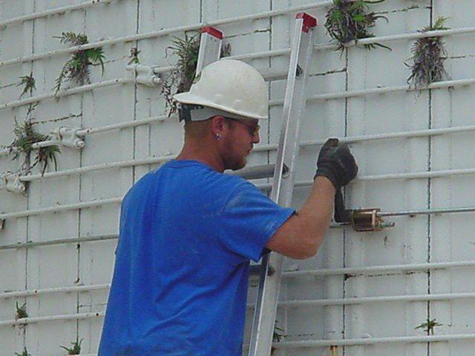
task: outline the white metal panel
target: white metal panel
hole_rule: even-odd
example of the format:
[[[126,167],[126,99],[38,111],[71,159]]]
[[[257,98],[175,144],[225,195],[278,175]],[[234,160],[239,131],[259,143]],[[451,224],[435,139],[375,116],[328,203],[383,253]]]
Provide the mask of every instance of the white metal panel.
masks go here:
[[[444,325],[435,328],[435,335],[469,335],[475,333],[473,301],[468,297],[454,300],[408,301],[395,298],[391,301],[279,307],[279,327],[285,328],[285,342],[317,340],[313,347],[279,348],[275,355],[329,355],[332,342],[342,345],[334,349],[338,355],[361,356],[410,355],[470,355],[473,351],[474,339],[433,342],[404,342],[403,337],[426,336],[426,331],[414,328],[430,318]],[[56,39],[63,31],[85,32],[91,42],[270,11],[317,3],[309,0],[239,1],[219,0],[166,0],[114,1],[15,23],[0,28],[0,61],[67,48]],[[474,260],[472,213],[395,217],[396,228],[377,233],[356,233],[347,228],[331,229],[317,256],[305,261],[286,260],[286,269],[305,270],[397,265]],[[302,134],[304,140],[323,140],[329,136],[346,137],[473,125],[474,102],[472,85],[418,92],[400,92],[308,102]],[[102,314],[75,318],[75,314],[104,312],[108,288],[80,292],[60,292],[13,298],[0,298],[0,323],[15,320],[15,303],[26,303],[29,317],[72,315],[73,319],[40,321],[22,326],[0,326],[0,354],[12,355],[26,347],[32,355],[60,355],[60,345],[70,346],[77,336],[84,339],[82,353],[95,354],[102,326]],[[0,292],[110,283],[116,239],[0,250]],[[326,276],[285,278],[281,301],[402,296],[474,292],[472,267],[365,274],[335,274]],[[42,100],[33,115],[39,131],[45,133],[61,125],[90,128],[145,119],[165,114],[164,102],[156,89],[130,84],[108,86],[61,98]],[[360,141],[351,145],[360,166],[360,176],[371,176],[475,168],[472,131],[433,136]],[[405,85],[410,70],[403,63],[410,58],[413,40],[402,39],[383,42],[394,50],[350,48],[342,53],[320,47],[314,54],[308,96]],[[386,211],[474,206],[473,174],[433,178],[361,180],[346,189],[348,207],[379,207]],[[122,197],[130,185],[156,165],[131,166],[32,181],[27,198],[0,189],[0,214]],[[58,170],[177,154],[183,141],[182,126],[174,117],[161,122],[86,136],[86,147],[81,151],[64,148],[58,160]],[[42,242],[77,237],[116,234],[118,230],[119,204],[109,204],[99,207],[9,219],[0,233],[0,246],[27,241]],[[372,7],[389,18],[389,24],[380,19],[373,31],[378,37],[416,32],[438,16],[448,16],[447,25],[454,29],[473,26],[474,10],[470,0],[390,0]],[[219,25],[235,55],[288,48],[294,15],[280,15]],[[141,64],[170,66],[175,60],[164,55],[174,36],[184,37],[183,31],[169,35],[105,46],[106,70],[103,77],[99,67],[91,68],[91,83],[127,77],[125,69],[131,47],[139,47]],[[63,54],[0,68],[0,105],[19,99],[19,77],[34,72],[37,88],[33,96],[52,93],[58,73],[71,54]],[[470,34],[444,36],[449,54],[446,64],[452,80],[475,78],[474,43]],[[40,1],[0,2],[0,22],[16,17],[84,2],[84,1]],[[22,122],[27,106],[0,110],[0,145],[8,145],[13,139],[13,117]],[[302,147],[297,182],[312,179],[319,145]],[[261,144],[276,144],[279,134],[282,106],[271,107],[271,120],[261,129]],[[258,68],[270,68],[285,72],[289,58],[288,54],[274,57],[264,57],[248,61]],[[320,21],[315,34],[318,45],[330,41],[323,25],[328,7],[317,7],[308,11]],[[274,162],[275,150],[262,150],[248,157],[250,164]],[[278,80],[268,84],[271,99],[282,100],[285,82]],[[20,163],[0,156],[0,172],[17,169]],[[309,187],[297,187],[293,205],[299,208],[309,191]],[[249,303],[253,302],[255,291],[251,282]],[[78,87],[73,83],[63,87]]]

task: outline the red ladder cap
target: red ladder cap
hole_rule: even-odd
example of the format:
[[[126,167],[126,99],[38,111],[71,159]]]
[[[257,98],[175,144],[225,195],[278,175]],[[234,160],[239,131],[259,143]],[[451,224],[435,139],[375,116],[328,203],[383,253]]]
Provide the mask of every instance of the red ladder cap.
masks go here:
[[[300,14],[299,12],[296,16],[297,19],[303,19],[303,32],[308,33],[309,29],[317,26],[317,22],[316,18],[306,13],[302,12]]]
[[[217,29],[213,27],[209,26],[208,26],[201,28],[201,33],[207,33],[219,39],[223,39],[223,33]]]

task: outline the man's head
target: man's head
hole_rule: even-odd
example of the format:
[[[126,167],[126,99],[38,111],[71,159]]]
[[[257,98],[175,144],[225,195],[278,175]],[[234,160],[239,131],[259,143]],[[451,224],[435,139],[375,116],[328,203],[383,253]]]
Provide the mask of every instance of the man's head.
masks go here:
[[[233,60],[220,60],[205,67],[202,72],[197,74],[197,77],[189,92],[175,95],[174,98],[181,104],[180,119],[185,121],[185,145],[192,147],[206,147],[207,152],[218,155],[224,169],[239,169],[244,167],[246,163],[246,157],[250,152],[254,144],[259,142],[259,128],[258,121],[268,119],[268,100],[267,85],[259,72],[244,62]]]
[[[259,127],[258,120],[254,119],[237,119],[224,117],[220,115],[216,115],[206,120],[193,122],[195,121],[185,121],[185,143],[209,154],[215,155],[217,159],[221,162],[224,169],[228,169],[237,170],[243,168],[247,163],[247,157],[251,151],[254,144],[258,143],[260,139],[259,134]]]

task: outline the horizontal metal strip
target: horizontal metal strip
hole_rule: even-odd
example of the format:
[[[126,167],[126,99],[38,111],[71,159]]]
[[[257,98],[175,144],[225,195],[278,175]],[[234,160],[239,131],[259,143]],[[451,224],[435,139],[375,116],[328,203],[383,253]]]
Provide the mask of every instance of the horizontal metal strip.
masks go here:
[[[362,176],[355,179],[351,184],[355,184],[359,182],[372,181],[390,180],[403,179],[420,179],[435,178],[450,177],[462,175],[475,174],[475,169],[458,169],[456,170],[430,171],[428,172],[401,173],[380,175]],[[296,187],[309,187],[313,185],[314,180],[307,180],[294,183]],[[260,189],[267,190],[272,188],[272,183],[262,183],[255,185]]]
[[[82,129],[77,131],[77,135],[82,137],[95,134],[128,128],[132,128],[140,126],[149,124],[162,122],[168,119],[172,119],[174,116],[168,117],[170,116],[159,116],[138,120],[128,122],[109,125],[101,127],[94,128]],[[58,142],[54,140],[49,140],[37,143],[32,145],[32,148],[35,149],[42,147],[46,147],[58,144]],[[10,154],[10,150],[6,149],[0,152],[0,156],[6,155]]]
[[[380,266],[328,269],[324,269],[301,271],[283,272],[283,278],[312,277],[337,276],[351,275],[353,277],[359,275],[369,275],[400,272],[411,272],[447,269],[454,268],[458,268],[475,267],[475,261],[459,261],[455,262],[442,262],[418,264]],[[96,290],[106,289],[110,288],[110,284],[97,284],[99,285],[76,286],[39,289],[7,292],[0,294],[0,299],[7,298],[35,296],[44,294],[55,293],[86,292]]]
[[[404,138],[427,137],[455,133],[467,133],[475,130],[475,125],[471,125],[465,126],[409,131],[357,136],[340,138],[340,142],[350,143],[367,142],[377,140]],[[84,136],[129,128],[134,128],[139,126],[157,123],[160,123],[169,119],[176,119],[176,117],[163,115],[144,119],[109,125],[95,128],[81,129],[76,133],[80,136]],[[256,147],[252,152],[257,152],[277,150],[277,144],[269,144],[267,145],[261,145]],[[304,147],[321,145],[326,141],[324,140],[309,141],[302,141],[300,147]],[[33,148],[43,147],[56,144],[56,141],[45,141],[39,144],[34,144]],[[0,156],[8,154],[10,150],[0,151]]]
[[[20,176],[20,180],[24,182],[28,182],[48,178],[53,178],[69,176],[73,175],[102,170],[109,169],[113,169],[137,166],[154,164],[158,164],[166,162],[176,157],[176,155],[168,155],[166,156],[160,156],[143,159],[139,159],[107,163],[83,167],[74,169],[59,171],[45,173],[43,176],[40,174]],[[0,190],[5,189],[5,185],[1,185]]]
[[[468,126],[463,126],[443,128],[408,131],[385,133],[368,135],[354,136],[339,138],[340,141],[351,144],[352,143],[366,142],[389,139],[409,138],[426,137],[457,133],[467,133],[475,130],[475,125],[466,125]],[[321,140],[309,140],[301,141],[300,146],[302,148],[323,145],[327,139],[323,139]],[[278,145],[276,144],[257,145],[253,150],[253,152],[261,152],[277,150]]]
[[[0,245],[0,251],[3,250],[15,249],[35,247],[49,246],[56,245],[72,243],[94,242],[97,241],[104,241],[118,238],[118,235],[107,235],[103,236],[90,236],[75,238],[70,238],[60,239],[45,241],[31,241],[24,243],[21,242],[13,244],[4,245]]]
[[[345,44],[344,47],[348,48],[379,43],[402,40],[416,40],[421,38],[434,37],[439,37],[468,34],[474,32],[475,32],[475,27],[467,27],[448,30],[443,30],[423,32],[416,32],[403,34],[383,36],[376,37],[358,40],[356,44],[352,42]],[[249,60],[256,59],[279,56],[288,55],[290,54],[290,48],[284,48],[286,49],[281,49],[257,52],[227,57],[229,59]],[[335,50],[340,48],[340,44],[332,42],[330,43],[314,45],[313,49],[317,51],[330,50]]]
[[[460,213],[464,213],[475,212],[475,207],[461,207],[459,208],[438,208],[428,209],[412,210],[404,211],[386,212],[382,212],[378,213],[378,216],[384,217],[407,216],[424,215],[445,214]]]
[[[307,101],[342,99],[360,97],[372,95],[378,95],[395,92],[409,92],[416,91],[414,87],[407,85],[402,86],[386,87],[366,89],[352,91],[321,94],[313,96],[307,97]],[[430,84],[429,86],[417,89],[417,91],[449,88],[457,88],[463,86],[467,86],[475,84],[475,78],[471,78],[467,79],[455,80],[447,81],[443,81]],[[269,103],[270,106],[278,106],[283,105],[283,98],[278,100],[271,100]]]
[[[394,302],[408,302],[431,301],[446,301],[462,299],[468,299],[475,298],[475,293],[449,293],[445,294],[419,295],[386,296],[378,297],[340,298],[342,299],[307,300],[302,300],[284,301],[279,303],[279,306],[284,307],[296,307],[319,306],[357,305],[371,303]]]
[[[115,130],[119,130],[127,128],[135,128],[135,127],[149,124],[158,123],[162,122],[168,119],[176,118],[176,116],[168,116],[164,115],[162,116],[158,116],[127,122],[109,125],[101,127],[84,129],[78,131],[78,136],[84,136],[96,134]]]
[[[37,102],[48,99],[62,97],[85,92],[108,86],[122,84],[134,83],[134,78],[120,78],[87,85],[58,92],[57,94],[51,93],[38,96],[26,99],[18,100],[0,105],[0,110],[28,105]],[[357,97],[395,92],[411,92],[417,90],[413,87],[406,85],[402,86],[375,88],[352,91],[341,92],[321,94],[313,96],[307,97],[307,101],[320,100],[328,100],[352,98]],[[467,79],[444,81],[433,83],[426,87],[417,89],[418,90],[425,90],[451,88],[456,88],[475,84],[475,77]],[[278,106],[283,105],[283,99],[269,101],[269,106]]]
[[[113,168],[135,166],[165,162],[176,157],[176,155],[160,157],[109,163],[56,172],[47,173],[43,176],[39,175],[29,175],[20,177],[20,181],[33,181],[39,179],[80,174],[87,172]],[[423,130],[408,132],[400,132],[341,138],[341,142],[352,143],[386,139],[405,138],[431,136],[454,133],[461,133],[475,131],[475,126],[457,127]],[[400,173],[359,177],[356,181],[366,181],[392,179],[400,179],[433,178],[453,175],[474,174],[474,169],[462,169],[458,170],[447,170],[426,172],[406,173]],[[91,133],[96,133],[129,127],[134,127],[134,121],[126,123],[110,125],[100,128],[85,129],[83,133],[87,131]],[[276,150],[277,144],[270,144],[257,146],[253,151],[255,153]],[[146,119],[137,121],[137,125],[147,124],[155,121],[160,122],[167,118],[163,116]],[[303,141],[300,147],[306,147],[324,144],[325,140],[318,140],[316,141]],[[312,180],[297,183],[297,186],[305,186],[313,184]],[[261,189],[270,189],[271,185],[262,185]],[[0,190],[5,189],[5,185],[0,185]]]
[[[109,40],[104,40],[84,45],[71,47],[66,49],[57,50],[24,57],[15,58],[0,62],[0,67],[3,67],[19,63],[23,63],[59,55],[72,53],[76,51],[81,50],[118,44],[156,38],[179,32],[183,32],[197,30],[205,26],[215,26],[231,24],[239,22],[263,19],[316,8],[329,6],[334,2],[325,0],[324,2],[292,7],[281,10],[275,10],[263,12],[251,15],[247,15],[201,23],[181,26],[169,29],[160,30],[147,33],[127,36]]]
[[[348,275],[353,276],[383,274],[401,272],[411,272],[435,270],[454,268],[460,268],[475,267],[475,261],[454,261],[452,262],[437,262],[414,264],[393,265],[383,266],[354,267],[350,267],[327,269],[320,269],[299,271],[283,272],[283,278],[308,277],[340,276]]]
[[[98,207],[110,204],[119,204],[122,202],[122,198],[109,198],[111,199],[106,199],[87,202],[83,202],[74,204],[65,205],[61,205],[53,207],[44,208],[28,210],[17,212],[12,213],[0,214],[0,220],[4,220],[9,219],[26,217],[39,215],[49,213],[55,213],[81,209]]]
[[[273,346],[278,349],[297,348],[323,347],[338,346],[347,346],[370,345],[389,343],[424,343],[452,341],[471,340],[475,339],[475,334],[457,334],[453,335],[415,336],[388,337],[374,338],[349,339],[337,340],[314,340],[292,341],[273,343]]]
[[[279,307],[293,307],[316,306],[322,306],[345,305],[369,303],[382,302],[404,301],[406,302],[429,301],[440,301],[462,299],[473,298],[475,297],[475,293],[461,293],[457,294],[426,295],[406,296],[375,297],[359,298],[320,300],[286,301],[277,303]],[[91,313],[66,315],[61,315],[38,317],[33,317],[16,320],[10,320],[0,321],[0,326],[13,325],[28,324],[36,322],[52,321],[57,320],[73,320],[82,319],[100,316],[104,316],[105,312],[99,312],[95,313]],[[248,305],[247,308],[254,308],[254,305]],[[79,292],[79,286],[76,290],[70,292]],[[105,289],[104,287],[97,289]]]
[[[97,207],[105,205],[121,203],[122,198],[111,198],[109,199],[99,200],[88,202],[84,202],[73,204],[45,208],[35,209],[9,213],[0,214],[0,220],[26,217],[50,213],[54,213],[87,208]],[[460,207],[456,208],[438,208],[419,210],[414,210],[390,212],[378,212],[377,215],[382,217],[399,216],[431,215],[438,214],[466,213],[475,211],[475,207]],[[266,190],[270,188],[271,183],[267,183],[265,184],[256,184],[257,187],[262,190]],[[309,186],[314,183],[312,182],[297,182],[294,186]]]
[[[23,22],[53,15],[58,14],[62,14],[66,12],[83,9],[98,5],[109,4],[115,0],[89,0],[89,1],[74,5],[65,6],[48,10],[33,13],[28,15],[24,15],[17,17],[5,20],[0,22],[0,28],[17,23]]]
[[[89,84],[78,87],[60,91],[56,95],[54,92],[33,97],[26,99],[18,100],[7,103],[0,105],[0,110],[24,106],[39,102],[43,100],[58,98],[69,96],[75,94],[82,93],[109,86],[123,84],[134,83],[134,78],[120,78],[118,79],[109,80],[91,84]]]
[[[27,62],[73,52],[79,50],[130,42],[164,36],[172,33],[196,30],[204,26],[216,26],[229,24],[231,23],[283,15],[294,12],[306,10],[321,7],[325,7],[331,5],[332,1],[327,1],[321,3],[294,7],[284,10],[276,10],[259,13],[254,15],[250,15],[198,24],[194,25],[188,25],[170,29],[156,31],[145,34],[134,35],[110,40],[105,40],[85,45],[72,47],[67,49],[52,51],[40,54],[24,57],[15,58],[7,61],[0,62],[0,67],[14,64]],[[420,38],[450,36],[470,33],[475,32],[475,27],[460,28],[442,31],[432,31],[421,33],[420,32],[394,35],[384,36],[373,38],[359,40],[357,45],[365,45],[383,42],[402,40],[415,40]],[[290,54],[290,49],[282,49],[232,56],[228,59],[252,59],[286,55]],[[314,50],[333,50],[339,48],[341,45],[334,43],[320,44],[314,46]],[[356,45],[353,41],[345,45],[345,47],[352,47]]]
[[[76,286],[65,287],[49,288],[30,290],[19,291],[0,293],[0,299],[16,298],[34,296],[42,295],[46,294],[65,293],[71,293],[86,292],[106,289],[110,288],[110,284],[98,284],[94,285]]]
[[[95,313],[70,314],[64,315],[47,316],[39,317],[32,317],[15,320],[10,320],[0,321],[0,326],[6,326],[23,325],[41,322],[52,321],[57,321],[78,320],[87,319],[99,317],[104,317],[105,312],[99,312]]]

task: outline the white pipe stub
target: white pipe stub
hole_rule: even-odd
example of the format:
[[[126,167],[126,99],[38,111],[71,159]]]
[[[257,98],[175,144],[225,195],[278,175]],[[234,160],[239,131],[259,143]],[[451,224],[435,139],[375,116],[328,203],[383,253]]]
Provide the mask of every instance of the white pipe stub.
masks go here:
[[[77,128],[73,129],[67,126],[63,126],[55,129],[56,130],[51,131],[51,135],[53,140],[57,141],[60,145],[72,148],[81,149],[85,147],[85,141],[79,136],[78,132],[81,129]]]
[[[25,183],[21,181],[19,173],[7,172],[6,172],[0,177],[4,180],[5,184],[5,189],[10,192],[18,194],[24,194],[26,191],[26,187]]]

